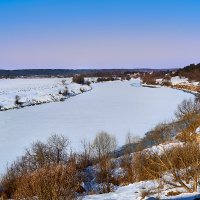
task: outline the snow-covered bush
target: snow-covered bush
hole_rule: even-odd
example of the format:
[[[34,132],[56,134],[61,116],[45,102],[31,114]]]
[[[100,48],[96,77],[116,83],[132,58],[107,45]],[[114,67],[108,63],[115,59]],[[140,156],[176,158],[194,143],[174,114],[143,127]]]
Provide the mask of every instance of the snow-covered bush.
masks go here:
[[[85,84],[85,80],[83,75],[79,74],[81,75],[77,75],[73,76],[72,82],[73,81],[75,83],[81,84]]]
[[[67,96],[69,93],[69,91],[67,87],[66,86],[63,90],[59,90],[59,94],[65,96]]]
[[[15,105],[18,106],[22,106],[22,102],[20,101],[21,99],[19,95],[16,95],[15,98]]]

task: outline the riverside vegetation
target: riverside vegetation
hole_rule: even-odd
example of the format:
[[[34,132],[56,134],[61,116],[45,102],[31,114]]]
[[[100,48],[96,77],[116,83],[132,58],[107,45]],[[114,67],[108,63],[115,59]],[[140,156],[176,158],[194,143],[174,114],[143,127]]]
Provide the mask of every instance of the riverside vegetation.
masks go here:
[[[103,131],[96,135],[94,141],[82,141],[82,153],[74,152],[70,147],[70,142],[68,138],[62,135],[51,135],[45,143],[38,141],[32,144],[30,148],[26,149],[24,155],[20,157],[8,167],[7,171],[1,178],[2,195],[4,199],[10,198],[15,199],[32,199],[37,198],[41,200],[50,199],[54,200],[59,199],[74,199],[87,194],[104,193],[112,191],[115,186],[125,185],[135,182],[149,180],[159,180],[160,187],[166,184],[176,188],[184,188],[186,192],[197,192],[198,178],[200,174],[200,149],[197,130],[200,125],[200,102],[198,97],[194,100],[184,101],[179,105],[175,114],[175,121],[168,123],[161,123],[149,132],[142,138],[134,137],[128,134],[126,139],[126,143],[120,156],[117,147],[117,142],[115,137]],[[151,150],[154,145],[162,145],[161,150],[157,151]],[[120,168],[123,172],[116,174],[115,170]]]

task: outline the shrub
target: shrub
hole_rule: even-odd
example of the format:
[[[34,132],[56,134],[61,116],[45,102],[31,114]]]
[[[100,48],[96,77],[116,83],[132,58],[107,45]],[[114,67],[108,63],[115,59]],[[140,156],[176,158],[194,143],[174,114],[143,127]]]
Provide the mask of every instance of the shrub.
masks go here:
[[[81,141],[81,142],[83,150],[79,157],[79,166],[82,170],[83,169],[89,166],[90,165],[92,165],[94,159],[93,156],[93,147],[91,143],[90,142],[86,142],[86,140],[85,140]]]
[[[115,151],[117,145],[116,142],[116,138],[113,136],[105,132],[100,132],[95,138],[93,144],[95,154],[98,159],[101,160],[101,158],[103,158],[107,157],[112,153]]]
[[[105,132],[100,132],[95,138],[93,144],[94,154],[96,158],[96,160],[98,164],[98,169],[96,175],[96,180],[102,185],[103,189],[102,191],[103,193],[112,191],[111,190],[111,183],[116,183],[116,179],[112,176],[112,169],[114,168],[114,164],[111,160],[110,158],[111,154],[115,151],[116,147],[116,138],[113,136]]]
[[[68,154],[69,139],[61,135],[60,136],[55,134],[48,139],[47,143],[37,142],[31,145],[31,148],[26,150],[25,156],[22,156],[7,169],[7,173],[3,177],[1,181],[1,185],[2,185],[8,198],[12,198],[14,197],[17,199],[27,198],[31,198],[34,196],[38,196],[39,199],[68,199],[75,195],[75,190],[79,187],[80,189],[80,181],[83,180],[79,177],[79,171],[77,170],[76,159],[73,155]],[[47,195],[53,196],[51,198]],[[57,197],[61,194],[60,198]]]
[[[15,192],[17,187],[16,184],[16,183],[18,176],[16,173],[16,170],[15,169],[11,169],[11,166],[9,170],[8,168],[6,175],[4,175],[1,179],[1,185],[5,194],[5,196],[9,199],[13,197],[14,192]]]
[[[67,96],[69,93],[68,89],[69,88],[65,87],[62,93],[63,96]]]
[[[68,164],[64,165],[49,166],[41,168],[38,170],[33,172],[29,172],[17,179],[16,186],[16,190],[14,193],[14,198],[17,199],[28,199],[35,196],[39,199],[42,200],[51,199],[49,200],[66,199],[74,199],[76,194],[76,192],[79,188],[81,183],[81,180],[76,169],[76,165],[75,161],[70,161]]]
[[[193,100],[189,99],[191,100],[183,100],[181,104],[179,104],[176,112],[175,113],[176,118],[179,120],[184,120],[190,124],[190,122],[196,117],[194,116],[200,115],[200,101],[197,100],[199,99]]]
[[[80,88],[81,93],[85,92],[84,88]]]
[[[132,154],[126,154],[128,155],[124,155],[122,158],[120,167],[124,169],[125,174],[122,181],[123,181],[123,185],[125,182],[126,184],[128,183],[132,183],[136,181],[136,176],[133,163],[133,159],[131,155]]]
[[[128,74],[126,77],[126,81],[127,79],[129,81],[131,78],[130,74],[129,76]]]
[[[110,81],[121,80],[119,78],[110,76],[111,77],[99,77],[97,78],[97,82],[103,82]]]
[[[187,143],[184,145],[178,145],[171,148],[163,148],[161,152],[151,150],[153,149],[147,150],[142,151],[144,152],[139,153],[137,157],[135,157],[135,163],[134,161],[137,176],[138,180],[160,179],[164,183],[171,186],[176,187],[182,187],[188,192],[193,192],[197,191],[197,186],[198,180],[197,178],[200,172],[199,170],[200,154],[200,145],[194,142],[192,143]]]
[[[171,81],[162,81],[162,85],[164,86],[171,87],[172,85]]]
[[[73,81],[75,83],[81,84],[85,84],[84,76],[80,74],[81,75],[77,75],[73,76],[72,82]]]
[[[20,96],[16,95],[15,98],[15,105],[18,106],[22,106],[23,103],[19,100],[21,100]]]
[[[184,128],[183,127],[180,133],[176,135],[176,139],[180,140],[178,141],[187,142],[193,142],[197,140],[197,135],[196,130],[200,125],[200,118],[196,118],[196,119],[192,121],[189,125]]]
[[[174,130],[173,124],[159,123],[161,124],[156,125],[152,130],[146,133],[144,137],[138,144],[138,149],[139,151],[144,149],[145,148],[150,147],[154,145],[158,145],[158,144],[166,142],[171,140],[174,135],[173,128]]]
[[[150,74],[145,74],[142,78],[143,83],[150,85],[156,85],[157,83],[156,84],[156,79]]]
[[[59,94],[65,96],[67,96],[69,93],[67,86],[66,88],[65,86],[64,90],[59,90]]]
[[[107,193],[112,191],[112,184],[116,185],[117,180],[112,176],[112,171],[114,168],[114,163],[108,158],[104,158],[100,160],[98,164],[98,169],[96,173],[96,180],[100,185],[101,183],[102,189],[101,193]]]
[[[91,83],[88,79],[86,82],[85,80],[85,84],[89,86],[91,85]]]
[[[144,198],[148,196],[153,194],[152,193],[150,190],[145,190],[147,189],[141,191],[141,198],[144,199],[146,199]]]
[[[168,192],[166,196],[173,196],[180,195],[182,193],[178,191],[171,191],[169,192]]]

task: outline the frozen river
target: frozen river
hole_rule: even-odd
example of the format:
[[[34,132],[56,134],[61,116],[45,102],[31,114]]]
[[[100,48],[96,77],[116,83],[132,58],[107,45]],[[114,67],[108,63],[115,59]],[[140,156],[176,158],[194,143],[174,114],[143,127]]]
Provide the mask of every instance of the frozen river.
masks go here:
[[[177,106],[184,99],[193,98],[193,95],[180,91],[167,88],[152,88],[136,87],[130,86],[131,82],[125,81],[127,82],[112,82],[93,84],[93,90],[71,98],[63,102],[58,102],[29,107],[1,112],[0,113],[0,164],[1,162],[0,170],[3,171],[7,163],[16,159],[16,157],[22,154],[25,147],[29,147],[31,143],[37,140],[45,141],[50,135],[56,133],[68,136],[71,141],[73,149],[80,150],[80,141],[83,139],[92,140],[99,131],[103,130],[109,132],[117,137],[119,146],[124,144],[126,134],[130,132],[136,135],[142,136],[150,129],[159,122],[172,119]]]

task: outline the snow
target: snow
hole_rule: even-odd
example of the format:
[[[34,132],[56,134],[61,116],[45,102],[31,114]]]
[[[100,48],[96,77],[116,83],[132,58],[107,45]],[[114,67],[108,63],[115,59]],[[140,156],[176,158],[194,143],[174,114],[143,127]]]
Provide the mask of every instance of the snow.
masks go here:
[[[176,77],[172,77],[171,80],[172,85],[181,84],[189,84],[189,82],[187,78],[183,78],[182,76],[181,78],[178,76],[174,76]],[[156,82],[160,84],[162,83],[163,79],[162,78],[160,79],[156,79]]]
[[[199,82],[194,82],[196,81],[189,82],[187,78],[181,77],[181,78],[178,76],[174,77],[171,78],[172,85],[181,84],[181,85],[185,85],[198,86],[199,84]]]
[[[97,132],[104,130],[111,134],[115,135],[118,141],[118,146],[124,145],[125,137],[128,132],[135,134],[142,137],[148,131],[159,122],[172,119],[177,106],[184,99],[194,98],[195,97],[191,94],[169,88],[158,88],[136,87],[132,85],[139,80],[133,80],[131,81],[118,81],[92,84],[92,90],[77,96],[70,98],[63,102],[56,102],[27,107],[20,109],[16,109],[0,112],[0,125],[1,129],[0,136],[0,152],[1,162],[0,171],[5,170],[6,163],[14,160],[24,152],[24,148],[29,146],[33,142],[38,140],[45,141],[50,135],[55,133],[67,136],[71,141],[72,148],[76,150],[81,150],[81,140],[85,139],[90,141],[94,139]],[[6,91],[10,96],[13,92],[16,94],[21,94],[18,88],[22,88],[32,95],[39,90],[38,94],[47,94],[49,90],[53,93],[54,89],[45,89],[55,83],[56,87],[55,91],[56,95],[61,86],[60,83],[61,79],[48,79],[47,82],[43,79],[31,79],[17,80],[1,80],[0,84],[2,85],[1,90]],[[30,93],[27,88],[32,88]],[[80,86],[77,90],[80,91]],[[74,88],[73,91],[77,92]]]
[[[91,181],[92,185],[92,189],[97,192],[97,194],[92,195],[88,195],[80,199],[87,200],[99,200],[97,199],[106,200],[115,200],[134,199],[138,200],[142,199],[143,193],[147,193],[148,194],[144,199],[179,199],[191,200],[196,198],[196,197],[200,196],[199,192],[193,193],[184,193],[187,191],[182,187],[174,188],[174,187],[166,184],[162,185],[161,183],[162,187],[158,187],[161,182],[162,181],[154,180],[150,180],[138,182],[133,183],[126,186],[119,186],[111,187],[115,190],[114,191],[109,193],[103,194],[98,194],[98,188],[100,188],[100,184],[98,185],[94,180]],[[156,145],[150,148],[143,150],[144,154],[147,150],[149,152],[153,152],[160,155],[162,154],[164,149],[167,150],[171,149],[178,146],[183,146],[184,144],[180,142],[176,141],[178,142],[173,142],[164,144]],[[120,162],[123,160],[123,156],[116,159],[111,159],[115,164],[116,168],[112,171],[114,177],[119,177],[123,174],[123,170],[120,166]],[[95,174],[98,169],[98,165],[94,165],[96,166],[88,167],[87,169],[90,173],[88,174]],[[180,192],[181,194],[174,196],[169,196],[169,192]],[[169,180],[173,179],[170,173],[166,173],[164,177],[169,179],[167,180]],[[131,156],[134,157],[135,153],[132,153]],[[198,191],[200,191],[200,188],[198,188]]]
[[[63,91],[67,86],[69,92],[69,96],[73,96],[82,93],[81,90],[83,91],[87,91],[91,89],[89,86],[85,85],[80,85],[75,83],[71,83],[73,79],[69,78],[65,79],[53,78],[46,78],[42,79],[35,78],[31,79],[0,79],[0,104],[1,110],[5,110],[9,109],[16,108],[19,106],[15,105],[15,100],[16,96],[20,96],[20,102],[23,102],[23,106],[27,106],[44,103],[59,101],[64,98],[62,94],[59,94],[59,91]],[[66,81],[63,85],[62,80]]]
[[[172,76],[171,81],[172,85],[178,85],[176,84],[183,85],[189,85],[198,86],[199,84],[199,82],[194,82],[196,81],[189,82],[188,78],[181,77],[177,76],[173,77]],[[156,82],[159,84],[161,84],[163,80],[162,78],[160,79],[156,79]]]
[[[196,133],[199,134],[200,134],[200,128],[199,126],[196,130]]]
[[[114,192],[109,193],[105,194],[93,195],[89,195],[82,199],[87,200],[116,200],[114,199],[118,200],[133,199],[137,200],[141,199],[141,195],[140,191],[144,190],[148,184],[148,187],[154,187],[154,185],[155,183],[153,181],[149,181],[145,182],[146,181],[142,182],[131,184],[127,186],[120,187]]]
[[[127,199],[142,200],[142,193],[145,192],[151,191],[157,193],[155,194],[151,194],[147,195],[144,199],[153,199],[165,199],[182,200],[180,199],[187,200],[193,200],[198,197],[200,197],[200,193],[184,193],[174,196],[167,196],[167,193],[171,191],[177,191],[184,192],[184,188],[174,189],[170,189],[170,188],[166,186],[161,190],[158,189],[158,185],[159,185],[157,181],[140,181],[142,182],[138,182],[124,186],[119,187],[113,192],[108,193],[104,194],[90,195],[84,197],[83,200],[123,200]]]
[[[152,153],[158,155],[162,155],[163,153],[163,152],[173,149],[175,147],[181,147],[185,144],[182,142],[174,141],[176,142],[171,142],[169,143],[156,145],[149,148],[144,149],[143,151],[144,153],[147,152]]]
[[[187,84],[189,83],[187,78],[181,78],[178,76],[174,77],[173,78],[172,76],[171,81],[173,85],[180,84],[184,84],[182,83]]]

